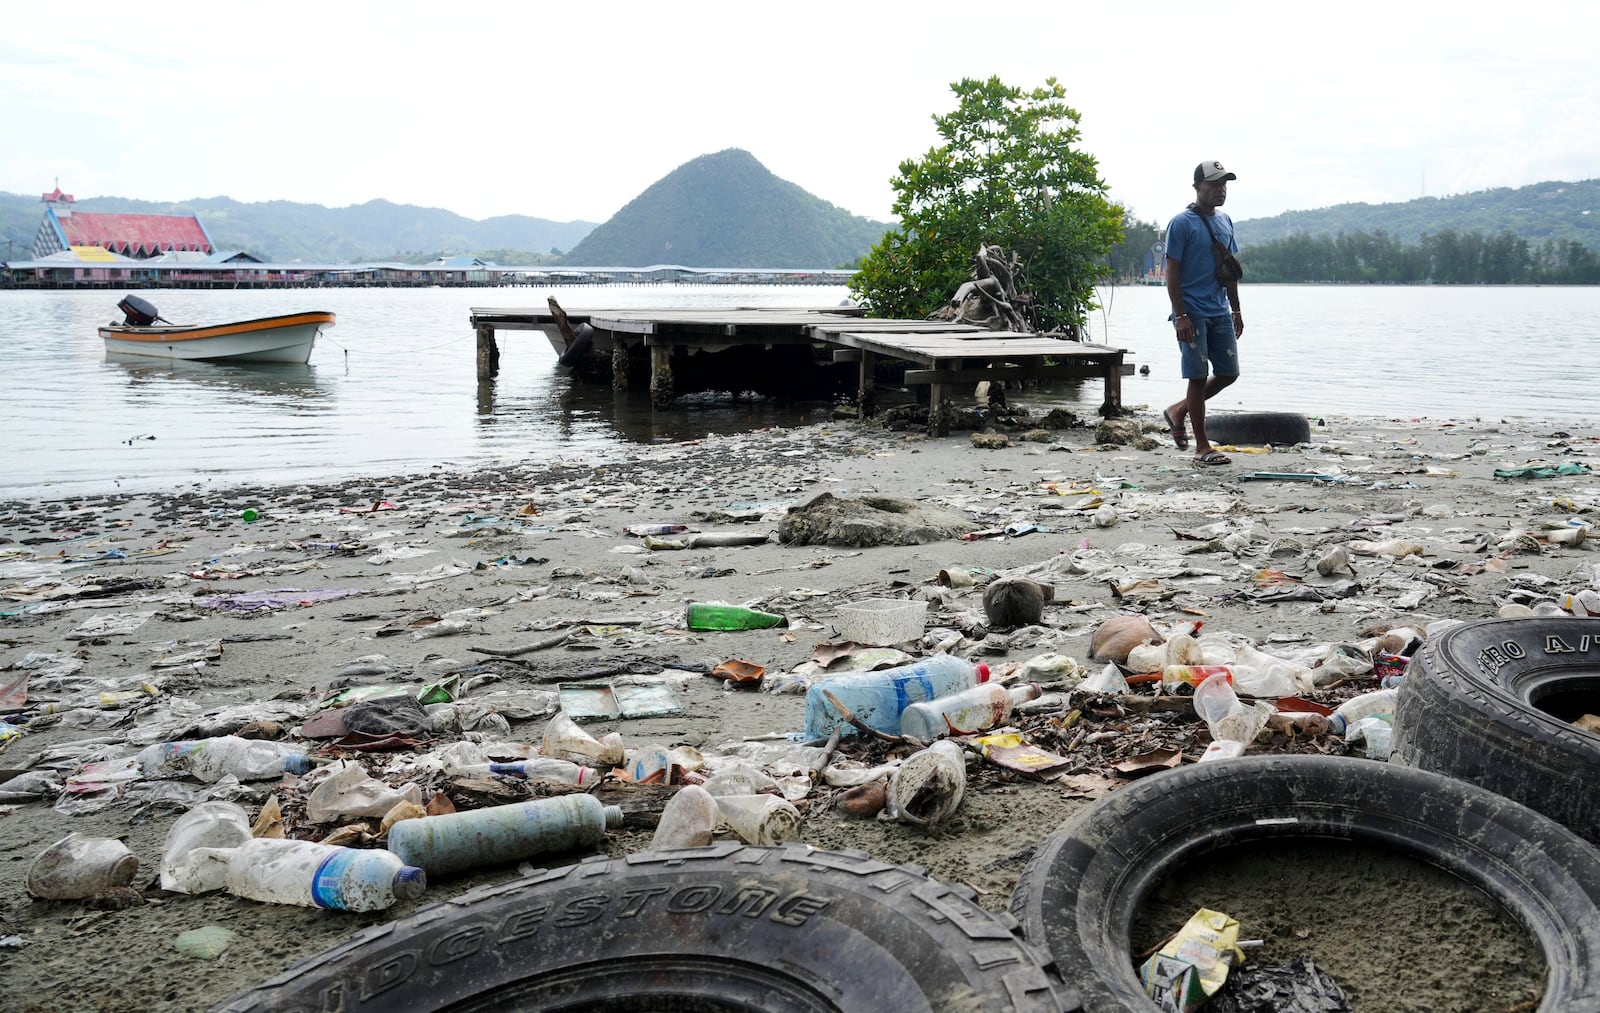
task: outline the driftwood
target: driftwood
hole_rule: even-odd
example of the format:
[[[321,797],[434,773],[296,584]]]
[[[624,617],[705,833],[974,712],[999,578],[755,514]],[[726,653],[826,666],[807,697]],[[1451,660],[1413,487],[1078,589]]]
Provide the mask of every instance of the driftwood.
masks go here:
[[[554,296],[547,298],[548,307],[563,338],[565,348],[571,349],[578,337],[565,312],[559,305]]]
[[[991,330],[1030,334],[1034,329],[1025,316],[1024,307],[1031,302],[1031,295],[1017,291],[1024,282],[1020,259],[1014,252],[1010,253],[995,245],[981,245],[973,259],[972,280],[960,286],[947,305],[930,315],[928,319],[970,324]]]

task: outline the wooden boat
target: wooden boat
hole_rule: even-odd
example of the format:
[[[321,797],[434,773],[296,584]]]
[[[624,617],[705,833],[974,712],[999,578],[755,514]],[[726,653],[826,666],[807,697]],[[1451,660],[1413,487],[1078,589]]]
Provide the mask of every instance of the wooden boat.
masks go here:
[[[152,304],[131,294],[117,304],[125,316],[123,324],[113,323],[98,328],[107,352],[170,359],[233,362],[306,363],[322,330],[335,324],[335,314],[324,311],[309,311],[214,325],[175,325],[161,318]]]

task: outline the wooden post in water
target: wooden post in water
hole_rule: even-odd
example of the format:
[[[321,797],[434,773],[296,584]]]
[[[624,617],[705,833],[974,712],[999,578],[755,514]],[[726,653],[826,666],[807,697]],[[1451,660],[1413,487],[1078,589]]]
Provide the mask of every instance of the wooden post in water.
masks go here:
[[[492,378],[498,372],[499,354],[494,328],[488,324],[481,324],[476,328],[477,360],[477,375],[480,380]]]
[[[658,409],[664,409],[669,407],[674,397],[674,386],[671,365],[671,347],[664,345],[650,346],[650,357],[651,371],[650,390],[652,406]]]

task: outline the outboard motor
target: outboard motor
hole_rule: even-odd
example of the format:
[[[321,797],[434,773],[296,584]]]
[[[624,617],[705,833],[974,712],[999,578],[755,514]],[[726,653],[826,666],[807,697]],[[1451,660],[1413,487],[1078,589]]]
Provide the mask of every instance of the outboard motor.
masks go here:
[[[117,305],[118,309],[124,313],[125,317],[124,324],[128,326],[149,327],[156,321],[161,319],[156,308],[150,302],[129,293]]]

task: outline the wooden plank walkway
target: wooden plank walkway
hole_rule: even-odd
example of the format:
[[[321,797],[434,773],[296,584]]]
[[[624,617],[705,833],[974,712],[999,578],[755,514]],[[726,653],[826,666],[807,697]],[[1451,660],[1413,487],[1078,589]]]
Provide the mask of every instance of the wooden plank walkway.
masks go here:
[[[563,311],[572,326],[587,322],[593,329],[593,350],[613,357],[613,385],[626,388],[625,366],[632,349],[643,347],[649,356],[651,401],[663,407],[673,399],[674,352],[679,368],[694,369],[686,353],[741,348],[810,345],[836,362],[859,362],[859,399],[864,411],[871,409],[879,363],[885,358],[906,363],[902,384],[929,386],[931,414],[936,417],[948,385],[994,380],[1102,379],[1105,390],[1100,412],[1109,416],[1121,410],[1121,376],[1133,373],[1123,349],[1032,334],[990,331],[970,325],[928,320],[866,319],[854,307],[825,310],[761,309],[576,309]],[[479,379],[491,378],[498,370],[499,350],[495,335],[498,330],[540,330],[559,354],[566,348],[553,311],[522,308],[472,308],[470,319],[477,335]]]

